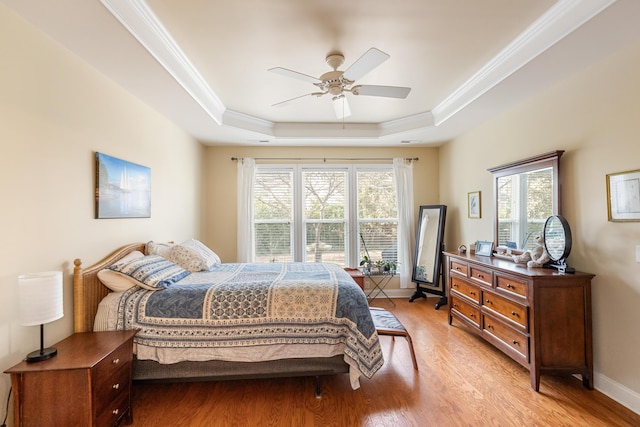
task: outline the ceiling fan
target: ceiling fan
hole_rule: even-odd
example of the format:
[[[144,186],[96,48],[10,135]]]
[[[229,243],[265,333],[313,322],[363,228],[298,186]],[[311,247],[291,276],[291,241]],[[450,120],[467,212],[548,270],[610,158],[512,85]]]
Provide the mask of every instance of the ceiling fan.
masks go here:
[[[326,95],[331,95],[336,116],[340,119],[350,116],[350,109],[345,94],[350,93],[354,95],[373,96],[403,99],[407,97],[412,88],[405,87],[370,85],[354,85],[356,81],[391,57],[373,46],[348,68],[344,71],[337,70],[344,62],[344,56],[338,52],[330,53],[326,58],[326,63],[334,70],[325,73],[318,78],[284,68],[277,67],[267,70],[281,75],[299,79],[309,82],[318,87],[321,91],[298,96],[272,105],[280,106],[301,98],[309,96],[320,97]]]

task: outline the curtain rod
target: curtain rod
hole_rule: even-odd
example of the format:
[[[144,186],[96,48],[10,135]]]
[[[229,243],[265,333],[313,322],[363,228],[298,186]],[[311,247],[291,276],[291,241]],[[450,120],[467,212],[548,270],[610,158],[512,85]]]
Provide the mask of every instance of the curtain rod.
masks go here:
[[[394,158],[340,158],[318,157],[295,158],[289,157],[279,157],[267,158],[264,157],[260,158],[253,158],[256,160],[276,160],[311,161],[372,161],[392,161]],[[417,157],[413,157],[411,158],[404,158],[404,160],[409,161],[417,161],[420,159]],[[243,160],[244,158],[235,157],[231,157],[231,160],[234,161]]]

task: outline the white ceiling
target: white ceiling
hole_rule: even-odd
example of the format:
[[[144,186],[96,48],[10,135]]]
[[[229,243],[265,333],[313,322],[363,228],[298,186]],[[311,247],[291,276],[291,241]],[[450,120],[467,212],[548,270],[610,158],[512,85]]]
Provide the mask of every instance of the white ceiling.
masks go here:
[[[439,145],[631,42],[640,41],[640,0],[403,0],[399,2],[372,0],[79,0],[0,0],[14,11],[204,143],[217,144],[393,146],[408,141],[414,145]],[[373,46],[389,54],[391,58],[360,79],[358,84],[412,87],[411,93],[405,100],[347,95],[353,115],[343,120],[337,120],[329,97],[306,97],[278,108],[271,104],[318,90],[309,83],[268,72],[271,67],[283,67],[316,77],[331,69],[325,62],[326,55],[337,50],[346,56],[342,71]]]

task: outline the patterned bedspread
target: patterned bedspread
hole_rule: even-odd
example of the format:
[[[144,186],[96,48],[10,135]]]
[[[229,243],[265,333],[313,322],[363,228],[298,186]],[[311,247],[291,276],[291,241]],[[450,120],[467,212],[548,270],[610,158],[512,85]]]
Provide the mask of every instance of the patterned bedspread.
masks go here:
[[[192,274],[166,289],[153,292],[134,287],[125,292],[118,305],[117,329],[141,329],[135,339],[137,344],[159,349],[166,348],[229,350],[230,355],[257,350],[265,359],[296,357],[305,354],[311,357],[344,354],[345,362],[350,365],[352,387],[357,388],[360,374],[370,379],[383,363],[382,353],[365,295],[345,271],[335,264],[310,263],[258,264],[227,263],[215,265],[210,271]],[[270,347],[297,351],[272,351]],[[225,360],[235,360],[236,356],[228,356]]]

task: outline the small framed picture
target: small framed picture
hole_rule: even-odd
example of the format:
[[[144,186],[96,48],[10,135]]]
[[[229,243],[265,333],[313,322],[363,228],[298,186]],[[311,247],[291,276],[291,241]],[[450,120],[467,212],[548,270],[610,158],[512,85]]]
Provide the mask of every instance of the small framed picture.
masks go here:
[[[477,218],[481,218],[481,191],[476,191],[474,192],[468,192],[468,217],[476,219]]]
[[[493,242],[487,241],[478,241],[476,244],[476,255],[483,256],[490,256],[492,255],[493,247]]]
[[[619,222],[640,221],[640,170],[631,171],[611,174],[606,175],[607,191],[608,221]]]

